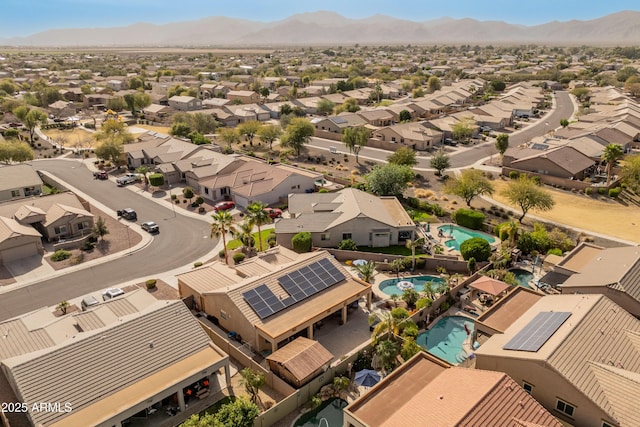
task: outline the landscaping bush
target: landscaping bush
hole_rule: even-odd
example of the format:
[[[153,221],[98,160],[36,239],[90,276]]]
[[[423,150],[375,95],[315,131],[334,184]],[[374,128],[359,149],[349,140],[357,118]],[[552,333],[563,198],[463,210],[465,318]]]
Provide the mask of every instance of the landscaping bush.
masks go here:
[[[562,256],[563,253],[561,249],[557,248],[552,248],[547,251],[547,255],[555,255]]]
[[[205,213],[206,211],[205,207],[201,206],[198,208],[198,212],[201,213]]]
[[[609,189],[608,193],[609,197],[616,198],[618,197],[622,189],[621,187],[615,187],[617,188],[613,188]]]
[[[327,193],[329,192],[326,188],[322,188],[317,192],[320,193]]]
[[[357,250],[357,246],[355,242],[351,239],[345,239],[340,242],[338,246],[338,249],[345,250],[349,250],[353,251]]]
[[[176,194],[172,194],[171,196],[171,200],[175,200],[177,199],[177,195]]]
[[[95,243],[88,240],[86,240],[83,245],[82,248],[82,250],[86,251],[90,251],[94,249],[95,247]]]
[[[218,254],[221,259],[225,257],[225,252],[223,248],[222,250],[220,250]]]
[[[196,199],[195,203],[198,205],[200,205],[204,203],[204,198],[202,196],[198,196]]]
[[[606,188],[602,187],[599,187],[598,190],[598,194],[603,195],[606,193]]]
[[[588,187],[584,189],[585,196],[586,195],[591,195],[593,190],[591,187]]]
[[[151,186],[158,187],[164,185],[165,181],[164,176],[159,173],[150,174],[148,179]]]
[[[531,180],[534,182],[538,185],[541,185],[542,181],[541,182],[541,177],[539,176],[533,176],[532,175]]]
[[[197,268],[203,265],[203,263],[201,262],[195,262],[194,264],[194,268]]]
[[[426,265],[426,259],[424,258],[416,258],[416,268],[419,269],[424,269]]]
[[[414,197],[408,197],[406,200],[406,204],[412,208],[416,209],[420,208],[420,200]]]
[[[145,282],[145,284],[147,289],[152,289],[156,288],[157,280],[155,279],[150,279]]]
[[[293,236],[292,241],[293,250],[299,253],[310,252],[312,247],[312,237],[310,232],[299,232]]]
[[[460,225],[471,229],[478,230],[483,229],[483,224],[485,220],[485,216],[483,213],[467,209],[462,208],[457,210],[454,214],[454,219],[456,223]]]
[[[199,206],[196,202],[192,202],[190,206],[193,208],[197,208]]]
[[[65,260],[71,257],[72,253],[69,251],[63,249],[59,249],[61,250],[58,250],[51,256],[51,260],[55,262]]]
[[[509,174],[509,178],[515,180],[519,178],[519,173],[515,171],[510,171]]]
[[[476,238],[469,239],[463,242],[460,246],[460,251],[462,255],[464,260],[468,260],[471,258],[475,258],[476,262],[483,262],[488,260],[491,254],[491,247],[489,243],[484,239],[480,237],[474,237]]]
[[[235,264],[238,264],[245,260],[246,257],[244,253],[240,252],[237,253],[233,255],[233,260]]]

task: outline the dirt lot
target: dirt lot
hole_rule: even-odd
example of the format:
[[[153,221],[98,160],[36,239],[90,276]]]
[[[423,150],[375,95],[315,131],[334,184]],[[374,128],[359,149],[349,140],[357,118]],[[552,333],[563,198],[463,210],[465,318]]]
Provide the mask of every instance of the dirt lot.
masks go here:
[[[66,260],[54,262],[48,256],[44,259],[56,270],[60,270],[70,266],[102,257],[125,250],[136,245],[142,240],[142,236],[128,227],[126,219],[119,221],[107,215],[95,207],[91,206],[91,212],[94,216],[94,220],[101,216],[105,221],[109,233],[105,236],[104,241],[99,241],[95,248],[90,251],[83,251],[79,248],[70,250],[72,256]]]
[[[64,130],[60,129],[50,129],[42,132],[53,141],[67,148],[91,148],[95,143],[92,133],[87,131],[82,128],[76,127],[76,128]]]

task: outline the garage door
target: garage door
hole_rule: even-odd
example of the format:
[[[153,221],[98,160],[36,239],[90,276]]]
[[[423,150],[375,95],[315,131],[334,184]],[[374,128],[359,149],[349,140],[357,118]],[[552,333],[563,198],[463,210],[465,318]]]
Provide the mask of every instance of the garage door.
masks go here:
[[[2,250],[0,253],[1,258],[3,263],[7,263],[29,257],[38,254],[38,249],[36,243],[30,243],[24,245],[13,248]]]

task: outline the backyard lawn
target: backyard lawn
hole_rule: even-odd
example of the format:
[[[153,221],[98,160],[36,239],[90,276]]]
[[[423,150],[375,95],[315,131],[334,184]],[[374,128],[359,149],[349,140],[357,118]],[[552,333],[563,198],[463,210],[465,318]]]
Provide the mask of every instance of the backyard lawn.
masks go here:
[[[555,201],[555,206],[551,211],[545,212],[534,211],[526,216],[525,221],[530,214],[547,220],[597,233],[608,235],[635,242],[640,242],[640,207],[633,205],[626,206],[615,199],[574,194],[569,192],[556,190],[549,187],[544,187],[551,192]],[[512,206],[500,193],[508,184],[504,181],[497,180],[493,181],[496,191],[492,198],[505,205]],[[514,206],[515,212],[520,212],[519,208]]]
[[[403,245],[394,245],[396,246],[382,247],[377,247],[359,246],[357,250],[359,251],[366,252],[378,253],[394,255],[408,256],[412,256],[412,250]],[[422,254],[416,249],[416,257],[427,256],[426,254]]]
[[[269,248],[267,240],[268,236],[272,233],[273,229],[266,229],[261,231],[262,248],[265,250]],[[227,249],[232,250],[236,249],[242,246],[242,242],[238,239],[233,239],[227,243]],[[259,250],[260,246],[258,239],[258,232],[252,234],[255,241],[255,248]]]

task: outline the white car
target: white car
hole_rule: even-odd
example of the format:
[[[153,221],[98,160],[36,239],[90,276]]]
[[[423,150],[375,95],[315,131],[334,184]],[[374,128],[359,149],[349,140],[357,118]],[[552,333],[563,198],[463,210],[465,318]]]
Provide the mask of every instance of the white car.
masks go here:
[[[159,227],[156,223],[152,221],[147,221],[149,222],[143,222],[141,226],[143,230],[147,231],[149,233],[155,233],[159,232]]]
[[[135,174],[129,173],[125,175],[117,178],[116,182],[118,186],[123,186],[137,182],[140,180],[140,174]]]
[[[102,294],[102,297],[104,301],[110,300],[119,296],[124,295],[125,292],[122,289],[118,288],[108,288],[110,289],[106,289]]]

